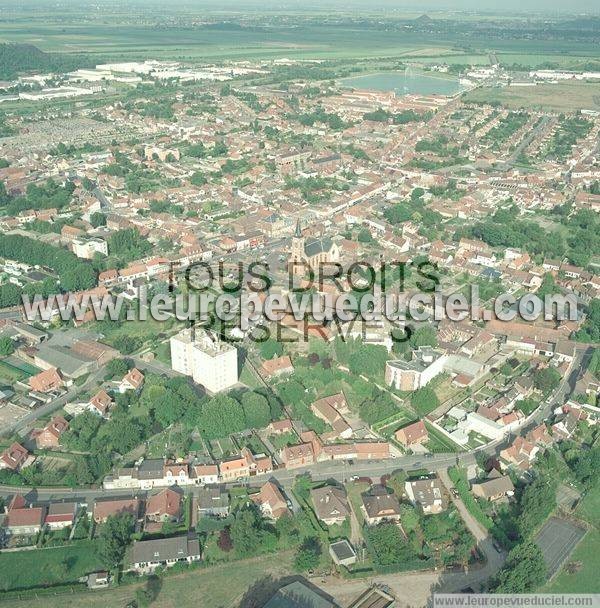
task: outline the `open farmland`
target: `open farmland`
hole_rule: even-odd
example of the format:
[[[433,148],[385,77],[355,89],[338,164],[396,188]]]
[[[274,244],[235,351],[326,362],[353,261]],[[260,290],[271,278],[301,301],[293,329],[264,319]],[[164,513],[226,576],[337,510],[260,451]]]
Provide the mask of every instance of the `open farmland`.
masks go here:
[[[490,103],[499,103],[511,109],[517,109],[521,108],[528,109],[551,110],[562,112],[569,112],[583,109],[600,110],[600,86],[596,84],[580,82],[568,82],[570,83],[544,84],[534,86],[520,87],[509,86],[500,88],[496,87],[481,87],[468,92],[462,98],[467,102]]]

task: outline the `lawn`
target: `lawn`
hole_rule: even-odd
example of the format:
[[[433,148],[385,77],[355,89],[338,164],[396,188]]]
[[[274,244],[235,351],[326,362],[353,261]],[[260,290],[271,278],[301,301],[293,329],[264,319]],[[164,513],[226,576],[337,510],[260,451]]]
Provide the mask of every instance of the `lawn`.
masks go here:
[[[22,380],[27,376],[24,372],[11,365],[4,360],[0,360],[0,382],[11,385],[20,380]]]
[[[261,388],[262,384],[248,363],[244,363],[240,376],[240,382],[250,388]]]
[[[435,453],[450,453],[463,451],[463,448],[448,438],[430,424],[425,422],[426,427],[429,435],[429,439],[426,445],[430,452]]]
[[[287,446],[297,444],[299,440],[298,436],[292,432],[286,432],[288,433],[269,435],[269,441],[275,449],[280,450]]]
[[[102,564],[96,555],[94,543],[84,541],[71,546],[0,554],[0,590],[22,589],[51,584],[67,583],[76,581],[79,577],[102,568]]]
[[[600,530],[600,483],[596,483],[594,487],[588,491],[579,504],[576,511],[577,515],[591,524]]]
[[[362,503],[362,499],[361,495],[369,489],[369,484],[365,482],[352,482],[345,485],[349,501],[361,527],[364,522],[364,516],[361,509]]]

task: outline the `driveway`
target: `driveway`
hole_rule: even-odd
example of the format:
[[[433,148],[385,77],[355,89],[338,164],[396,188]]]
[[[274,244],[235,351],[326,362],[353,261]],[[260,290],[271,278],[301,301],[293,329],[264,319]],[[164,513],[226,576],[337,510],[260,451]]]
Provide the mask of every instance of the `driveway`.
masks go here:
[[[447,469],[442,469],[438,471],[440,479],[450,494],[452,502],[456,507],[469,531],[473,534],[477,542],[477,546],[485,558],[486,562],[484,567],[472,569],[470,574],[474,575],[470,584],[465,586],[479,586],[486,582],[489,578],[497,573],[504,563],[506,556],[504,552],[500,552],[495,549],[493,545],[493,539],[489,533],[470,513],[460,497],[454,497],[452,493],[454,485],[449,476]]]

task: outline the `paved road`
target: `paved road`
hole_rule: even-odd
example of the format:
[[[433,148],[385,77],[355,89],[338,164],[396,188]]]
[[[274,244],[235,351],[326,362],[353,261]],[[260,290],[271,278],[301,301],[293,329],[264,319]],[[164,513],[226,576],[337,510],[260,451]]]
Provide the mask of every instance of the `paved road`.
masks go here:
[[[285,469],[277,470],[265,475],[259,475],[249,479],[249,484],[253,486],[262,484],[268,479],[275,479],[285,488],[291,488],[296,477],[306,472],[311,474],[312,479],[321,481],[334,477],[338,479],[348,481],[352,476],[371,477],[374,481],[384,474],[390,474],[399,469],[417,469],[424,468],[432,471],[447,468],[456,464],[458,458],[461,465],[475,464],[475,456],[471,454],[438,454],[428,458],[421,456],[405,456],[400,458],[381,461],[356,462],[353,466],[343,461],[333,461],[321,462],[309,467],[289,470]],[[122,490],[104,490],[100,488],[40,488],[32,490],[36,493],[37,499],[42,501],[79,498],[85,501],[104,496],[130,495],[134,493],[142,495],[146,492],[128,489]],[[0,486],[0,496],[10,496],[16,492],[28,491],[30,489],[11,486]],[[191,492],[197,492],[198,488],[190,485]],[[240,482],[232,484],[225,484],[231,486],[240,486]]]

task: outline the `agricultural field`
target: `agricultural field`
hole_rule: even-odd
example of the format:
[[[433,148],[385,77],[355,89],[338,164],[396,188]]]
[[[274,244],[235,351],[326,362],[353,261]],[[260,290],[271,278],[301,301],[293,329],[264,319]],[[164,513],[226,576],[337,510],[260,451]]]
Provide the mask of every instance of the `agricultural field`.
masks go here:
[[[563,112],[567,112],[585,109],[592,110],[600,110],[600,87],[596,84],[580,82],[571,82],[569,83],[546,84],[524,87],[482,87],[471,90],[463,95],[463,101],[483,103],[498,103],[511,109],[552,110]]]

